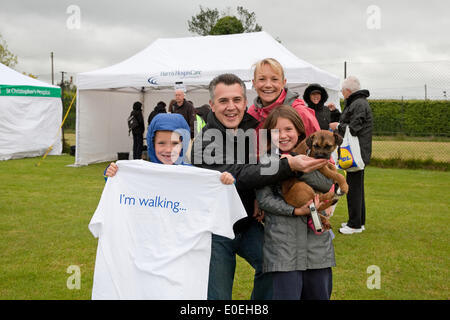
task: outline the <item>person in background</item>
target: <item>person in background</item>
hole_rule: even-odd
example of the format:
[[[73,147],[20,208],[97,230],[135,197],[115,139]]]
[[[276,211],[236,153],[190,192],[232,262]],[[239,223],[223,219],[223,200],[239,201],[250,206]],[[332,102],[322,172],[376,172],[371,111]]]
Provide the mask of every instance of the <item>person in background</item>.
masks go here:
[[[173,106],[173,113],[177,113],[182,115],[185,119],[189,126],[191,131],[191,140],[194,136],[194,128],[195,116],[195,112],[193,104],[188,101],[186,101],[184,92],[182,89],[179,89],[175,90],[175,103]]]
[[[313,109],[315,112],[315,116],[319,123],[321,130],[329,130],[329,122],[338,122],[341,114],[334,104],[335,103],[330,103],[325,107],[325,103],[328,99],[328,94],[324,87],[319,84],[311,84],[305,89],[304,93],[303,98],[309,108]]]
[[[141,159],[142,155],[143,145],[143,135],[145,130],[145,126],[144,121],[142,110],[142,103],[138,101],[133,104],[133,110],[130,115],[134,117],[137,122],[137,126],[132,129],[133,139],[133,159]]]
[[[207,117],[208,113],[210,112],[211,108],[209,104],[205,104],[197,108],[195,108],[196,116],[196,122],[197,126],[196,127],[196,131],[197,133],[201,131],[202,128],[206,125]]]
[[[159,101],[152,112],[149,114],[148,121],[148,125],[149,127],[152,120],[157,114],[162,113],[166,113],[166,105],[163,101]]]
[[[367,99],[370,94],[368,90],[361,90],[360,82],[355,76],[349,76],[343,82],[341,91],[345,100],[345,106],[340,118],[339,122],[330,123],[330,128],[337,131],[341,136],[345,135],[346,128],[349,127],[350,133],[354,136],[358,137],[362,159],[367,167],[369,163],[372,150],[372,138],[373,118],[371,109]],[[365,204],[364,181],[364,170],[352,172],[347,172],[346,178],[349,188],[347,196],[348,215],[349,217],[348,222],[344,222],[339,230],[343,234],[361,233],[365,229],[366,209]]]

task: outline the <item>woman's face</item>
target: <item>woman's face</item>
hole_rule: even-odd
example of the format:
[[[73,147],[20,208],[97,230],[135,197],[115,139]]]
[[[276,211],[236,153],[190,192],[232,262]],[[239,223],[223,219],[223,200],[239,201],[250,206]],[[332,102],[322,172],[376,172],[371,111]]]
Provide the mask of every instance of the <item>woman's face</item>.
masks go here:
[[[320,102],[321,98],[321,94],[317,92],[310,94],[310,100],[311,100],[313,104],[318,104]]]
[[[272,143],[276,146],[283,152],[289,152],[297,145],[299,134],[293,123],[289,119],[280,117],[277,121],[276,126],[272,129],[278,129],[271,132]]]
[[[286,83],[286,81],[281,74],[276,72],[270,65],[265,64],[260,67],[255,74],[255,78],[253,80],[253,85],[260,99],[263,104],[263,106],[267,106],[274,102],[278,98],[282,91]]]

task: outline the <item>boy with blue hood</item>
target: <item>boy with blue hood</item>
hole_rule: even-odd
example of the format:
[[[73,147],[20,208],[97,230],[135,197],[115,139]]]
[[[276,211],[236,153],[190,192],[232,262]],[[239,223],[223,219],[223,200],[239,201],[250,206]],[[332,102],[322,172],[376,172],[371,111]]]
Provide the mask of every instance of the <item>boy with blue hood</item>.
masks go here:
[[[168,165],[191,165],[185,162],[184,158],[189,146],[190,138],[190,128],[183,116],[179,114],[160,113],[156,115],[151,122],[147,134],[148,154],[150,162]],[[114,162],[109,165],[105,171],[105,177],[112,177],[117,173],[118,167]],[[234,183],[234,178],[229,172],[223,172],[220,177],[221,182],[225,184],[230,184]]]

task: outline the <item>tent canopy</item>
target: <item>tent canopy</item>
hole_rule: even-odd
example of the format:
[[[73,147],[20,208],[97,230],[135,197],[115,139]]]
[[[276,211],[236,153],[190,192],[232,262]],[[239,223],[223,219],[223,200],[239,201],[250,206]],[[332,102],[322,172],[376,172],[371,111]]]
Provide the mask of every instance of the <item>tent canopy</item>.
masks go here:
[[[38,156],[43,154],[52,144],[54,149],[48,154],[61,154],[62,146],[59,136],[59,127],[61,123],[62,113],[61,91],[59,87],[50,85],[46,83],[24,75],[0,63],[0,160],[5,160],[17,158]]]
[[[318,83],[326,88],[332,101],[338,105],[339,78],[298,58],[265,32],[228,35],[158,39],[142,51],[120,63],[98,70],[77,74],[78,97],[77,102],[77,139],[75,165],[85,165],[91,163],[117,159],[117,153],[131,150],[132,138],[128,136],[127,119],[134,101],[141,101],[144,106],[144,120],[161,99],[167,103],[173,98],[174,85],[181,83],[187,90],[186,99],[193,101],[196,107],[209,102],[207,86],[214,77],[223,73],[234,73],[246,82],[249,104],[257,94],[250,88],[253,77],[253,66],[259,60],[270,57],[277,59],[283,67],[288,86],[301,94],[309,83]]]
[[[173,86],[175,82],[181,82],[185,85],[207,85],[217,75],[223,73],[234,73],[245,81],[249,81],[253,78],[252,65],[263,58],[274,57],[279,61],[285,70],[286,77],[289,83],[319,83],[330,89],[339,90],[339,78],[298,58],[265,32],[257,32],[231,35],[159,39],[137,54],[122,62],[106,68],[90,72],[82,73],[77,76],[77,85],[79,89],[93,89],[108,88]]]

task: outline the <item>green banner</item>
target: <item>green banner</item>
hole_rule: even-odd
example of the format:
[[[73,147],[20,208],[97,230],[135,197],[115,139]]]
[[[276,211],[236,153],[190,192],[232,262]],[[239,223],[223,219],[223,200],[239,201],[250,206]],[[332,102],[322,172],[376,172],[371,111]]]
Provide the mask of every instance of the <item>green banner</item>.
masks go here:
[[[0,96],[31,96],[50,97],[54,97],[61,98],[61,88],[46,87],[24,86],[4,85],[0,85]]]

